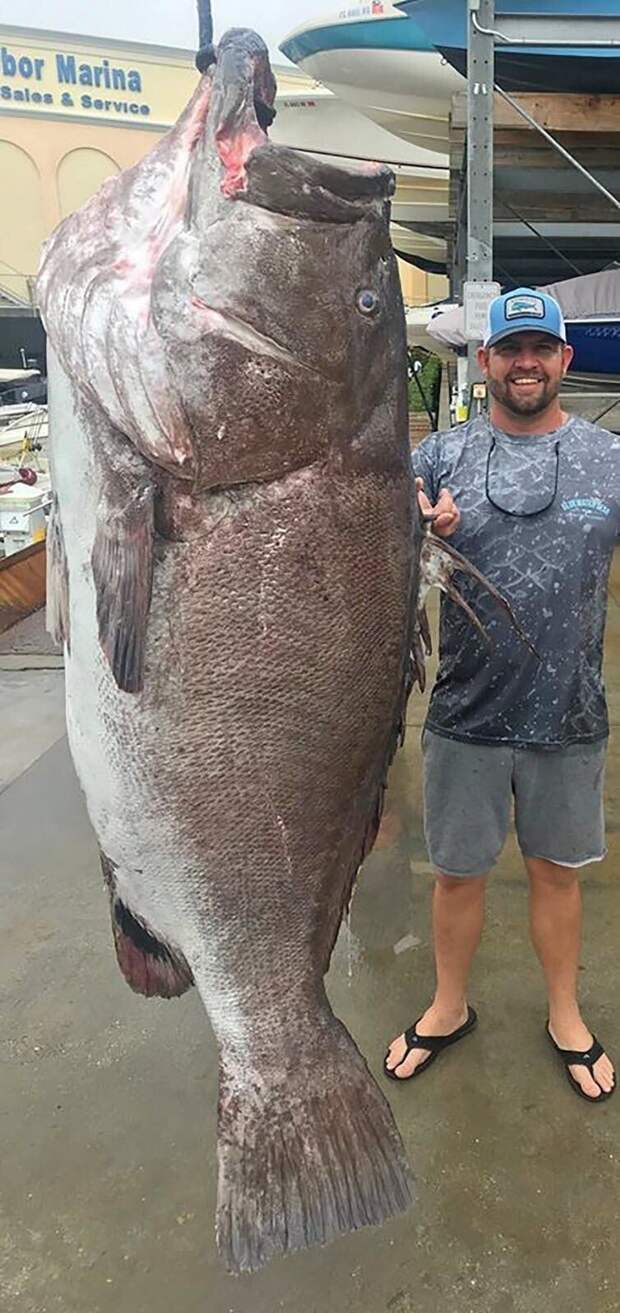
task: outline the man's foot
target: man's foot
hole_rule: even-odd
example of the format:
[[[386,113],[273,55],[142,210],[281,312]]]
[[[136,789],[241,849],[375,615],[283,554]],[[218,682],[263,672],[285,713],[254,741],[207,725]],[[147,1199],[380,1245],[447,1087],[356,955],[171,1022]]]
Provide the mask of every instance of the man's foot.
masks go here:
[[[614,1067],[607,1054],[603,1053],[590,1069],[583,1065],[567,1065],[568,1071],[584,1095],[591,1100],[599,1100],[602,1096],[611,1094],[615,1088],[616,1079]],[[571,1024],[549,1023],[549,1034],[556,1047],[561,1050],[588,1053],[594,1042],[592,1035],[582,1021],[576,1021]]]
[[[396,1079],[407,1080],[414,1076],[417,1068],[427,1062],[433,1050],[416,1047],[409,1052],[409,1046],[406,1031],[391,1043],[385,1062],[386,1072],[392,1074]],[[425,1036],[437,1038],[450,1036],[467,1023],[469,1015],[467,1004],[456,1011],[448,1012],[433,1004],[423,1015],[416,1024],[416,1035],[422,1038]]]

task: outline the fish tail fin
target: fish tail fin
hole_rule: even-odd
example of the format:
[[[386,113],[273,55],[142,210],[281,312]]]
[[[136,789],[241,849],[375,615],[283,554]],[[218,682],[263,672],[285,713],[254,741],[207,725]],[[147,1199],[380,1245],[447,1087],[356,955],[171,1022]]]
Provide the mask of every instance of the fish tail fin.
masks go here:
[[[339,1235],[378,1224],[406,1211],[412,1203],[411,1182],[403,1145],[389,1107],[346,1029],[334,1019],[311,1044],[281,1057],[273,1083],[255,1062],[233,1071],[229,1056],[224,1055],[221,1077],[219,1119],[219,1179],[217,1225],[218,1249],[230,1272],[254,1271],[279,1254],[329,1243]]]

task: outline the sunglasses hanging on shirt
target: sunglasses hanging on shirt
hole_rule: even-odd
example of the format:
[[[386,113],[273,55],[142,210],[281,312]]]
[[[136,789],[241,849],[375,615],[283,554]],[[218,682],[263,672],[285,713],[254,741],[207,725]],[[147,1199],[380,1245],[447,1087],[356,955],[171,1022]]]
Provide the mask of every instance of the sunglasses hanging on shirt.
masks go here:
[[[486,498],[493,507],[514,518],[527,518],[542,514],[553,506],[558,493],[560,464],[560,441],[555,442],[552,449],[548,444],[532,460],[532,449],[529,445],[526,457],[516,442],[513,450],[497,440],[493,434],[488,455],[486,473]]]

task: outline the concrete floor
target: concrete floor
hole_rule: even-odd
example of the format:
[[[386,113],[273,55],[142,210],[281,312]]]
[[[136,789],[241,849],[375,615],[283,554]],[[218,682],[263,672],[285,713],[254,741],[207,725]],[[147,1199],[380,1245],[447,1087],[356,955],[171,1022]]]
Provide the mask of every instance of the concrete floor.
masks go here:
[[[1,880],[0,885],[0,1227],[0,1307],[3,1313],[372,1313],[615,1313],[620,1305],[619,1099],[595,1110],[575,1098],[548,1050],[543,1032],[545,1009],[538,970],[527,942],[524,879],[512,838],[490,889],[488,926],[471,990],[482,1024],[467,1044],[447,1054],[416,1087],[387,1088],[418,1177],[419,1201],[414,1213],[382,1230],[349,1237],[328,1249],[282,1260],[254,1278],[231,1279],[220,1269],[214,1248],[216,1049],[196,992],[175,1003],[144,1002],[131,994],[116,970],[95,848],[62,733],[59,671],[10,671],[0,656],[3,731],[0,785]],[[429,923],[430,874],[421,836],[419,730],[425,706],[417,697],[410,703],[408,743],[393,770],[387,815],[378,847],[367,864],[354,902],[352,942],[341,936],[330,980],[331,998],[378,1074],[387,1040],[421,1011],[433,984]],[[608,780],[609,860],[586,875],[587,934],[582,967],[583,996],[590,1023],[620,1057],[620,1025],[617,1017],[620,811],[620,578],[615,568],[608,640],[608,680],[615,733]],[[16,768],[13,748],[28,717],[33,735]]]

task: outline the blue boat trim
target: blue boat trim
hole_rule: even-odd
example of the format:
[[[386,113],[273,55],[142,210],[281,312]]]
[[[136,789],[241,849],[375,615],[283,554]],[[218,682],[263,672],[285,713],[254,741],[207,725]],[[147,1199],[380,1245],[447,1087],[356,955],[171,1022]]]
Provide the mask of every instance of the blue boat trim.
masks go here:
[[[433,51],[433,46],[418,26],[407,17],[400,19],[373,20],[358,22],[349,22],[313,28],[290,37],[280,47],[281,52],[297,65],[311,56],[333,50],[357,49],[421,51],[428,52]]]

